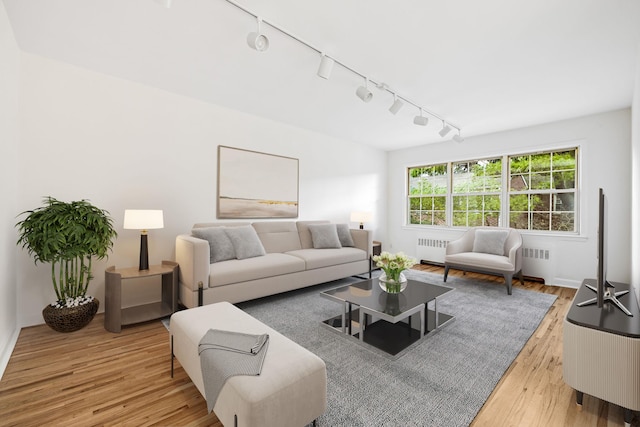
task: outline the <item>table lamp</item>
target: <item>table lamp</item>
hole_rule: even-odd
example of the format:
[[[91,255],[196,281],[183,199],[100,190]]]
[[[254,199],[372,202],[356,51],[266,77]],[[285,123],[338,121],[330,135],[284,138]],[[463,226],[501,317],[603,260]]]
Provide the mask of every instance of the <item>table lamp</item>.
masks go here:
[[[350,218],[351,222],[358,222],[359,224],[359,228],[362,229],[364,228],[364,223],[366,222],[370,222],[372,219],[372,213],[370,212],[351,212]]]
[[[163,210],[130,210],[126,209],[124,215],[124,229],[136,229],[141,230],[140,257],[139,262],[139,270],[149,270],[148,250],[147,230],[152,229],[158,229],[163,228]]]

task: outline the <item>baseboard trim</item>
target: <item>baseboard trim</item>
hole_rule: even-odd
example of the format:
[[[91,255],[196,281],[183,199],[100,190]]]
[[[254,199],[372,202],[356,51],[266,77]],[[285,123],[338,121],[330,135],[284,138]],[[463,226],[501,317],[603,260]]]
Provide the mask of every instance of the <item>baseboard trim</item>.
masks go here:
[[[1,380],[8,364],[20,334],[21,328],[17,328],[13,333],[6,345],[2,350],[2,352],[0,355],[0,378]]]

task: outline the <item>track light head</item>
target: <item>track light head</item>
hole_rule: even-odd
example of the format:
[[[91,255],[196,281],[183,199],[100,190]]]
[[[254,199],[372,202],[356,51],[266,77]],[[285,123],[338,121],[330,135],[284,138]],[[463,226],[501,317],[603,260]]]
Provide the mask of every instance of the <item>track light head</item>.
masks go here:
[[[321,54],[321,60],[317,74],[320,78],[329,79],[335,60],[331,58],[325,55],[326,54]]]
[[[424,116],[423,117],[423,112],[421,108],[420,111],[420,115],[415,116],[414,119],[414,124],[422,126],[427,126],[428,122],[428,118]]]
[[[365,86],[361,86],[357,88],[356,93],[356,95],[364,102],[368,102],[372,100],[373,94],[368,88],[368,79],[365,78]]]
[[[250,47],[260,52],[266,51],[269,46],[269,41],[267,37],[260,32],[260,25],[262,21],[260,18],[257,18],[257,32],[252,32],[248,34],[247,38],[247,42]]]
[[[454,135],[452,139],[456,142],[460,143],[464,141],[464,138],[460,135],[460,131],[458,131],[458,134]]]
[[[448,125],[443,121],[443,128],[439,131],[439,135],[444,138],[451,130],[451,127]]]
[[[390,106],[389,111],[394,115],[403,107],[404,103],[401,99],[397,98],[397,97],[394,93],[394,101],[392,105]]]

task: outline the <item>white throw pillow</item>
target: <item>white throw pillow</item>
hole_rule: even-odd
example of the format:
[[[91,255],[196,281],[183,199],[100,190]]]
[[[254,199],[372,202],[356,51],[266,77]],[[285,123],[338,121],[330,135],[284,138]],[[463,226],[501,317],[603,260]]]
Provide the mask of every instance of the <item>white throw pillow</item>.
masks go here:
[[[308,227],[311,233],[313,247],[317,249],[328,248],[341,248],[340,240],[338,236],[337,229],[335,224],[310,224]]]
[[[252,226],[248,225],[247,226],[233,227],[229,227],[225,228],[225,232],[231,241],[232,242],[237,259],[245,259],[260,256],[264,256],[266,252],[255,230]]]
[[[476,229],[475,234],[473,252],[476,252],[500,255],[504,256],[504,244],[509,234],[509,230],[480,229]]]
[[[210,247],[210,263],[214,263],[226,260],[235,259],[236,257],[235,251],[231,241],[225,232],[223,227],[205,227],[201,228],[196,228],[192,229],[192,236],[209,241]]]

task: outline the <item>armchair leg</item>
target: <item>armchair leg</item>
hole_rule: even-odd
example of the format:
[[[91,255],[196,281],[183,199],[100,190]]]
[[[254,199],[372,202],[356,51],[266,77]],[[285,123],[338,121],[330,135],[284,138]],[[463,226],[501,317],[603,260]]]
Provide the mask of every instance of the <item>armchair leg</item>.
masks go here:
[[[525,284],[523,279],[523,275],[522,270],[520,270],[518,276],[519,279],[521,284],[524,286]]]
[[[505,282],[505,283],[507,286],[508,295],[512,295],[512,282],[513,278],[512,274],[504,274]]]
[[[444,277],[443,281],[446,282],[448,275],[448,274],[450,267],[446,265],[445,266],[444,273]]]

